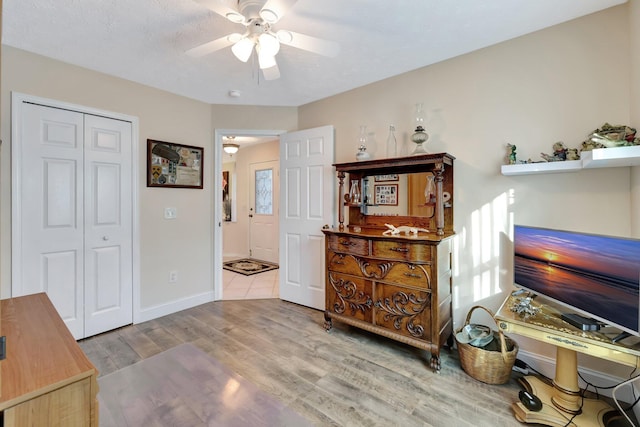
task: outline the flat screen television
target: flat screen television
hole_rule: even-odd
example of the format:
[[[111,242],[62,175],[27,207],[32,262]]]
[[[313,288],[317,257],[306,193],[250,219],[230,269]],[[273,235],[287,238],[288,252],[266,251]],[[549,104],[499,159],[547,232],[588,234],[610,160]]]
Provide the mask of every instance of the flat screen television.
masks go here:
[[[631,334],[640,336],[640,240],[636,239],[599,235],[516,225],[514,229],[514,284],[568,307],[572,311],[597,320]]]

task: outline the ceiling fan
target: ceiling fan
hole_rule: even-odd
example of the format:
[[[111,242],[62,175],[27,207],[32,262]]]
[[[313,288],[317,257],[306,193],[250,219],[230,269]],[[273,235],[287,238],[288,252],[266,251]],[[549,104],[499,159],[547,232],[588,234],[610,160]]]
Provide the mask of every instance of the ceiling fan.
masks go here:
[[[242,62],[247,62],[255,50],[260,68],[266,80],[273,80],[280,77],[280,72],[275,57],[279,51],[282,44],[330,57],[336,56],[340,48],[336,43],[291,31],[282,29],[276,31],[273,27],[291,7],[295,4],[298,0],[237,0],[237,10],[230,7],[222,0],[194,0],[232,22],[243,25],[247,28],[243,34],[233,33],[206,43],[188,50],[187,54],[194,57],[200,57],[231,46],[232,53]]]

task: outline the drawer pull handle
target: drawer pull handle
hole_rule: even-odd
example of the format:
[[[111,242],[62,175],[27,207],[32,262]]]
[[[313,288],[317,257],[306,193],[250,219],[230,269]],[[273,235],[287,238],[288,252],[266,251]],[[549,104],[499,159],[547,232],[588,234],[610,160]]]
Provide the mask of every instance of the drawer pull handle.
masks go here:
[[[394,247],[389,249],[396,252],[406,253],[410,251],[409,250],[408,248]]]
[[[355,244],[356,243],[347,240],[343,240],[339,242],[341,245],[346,246],[354,246]]]
[[[421,278],[422,276],[418,274],[406,272],[403,274],[408,277],[417,278]]]

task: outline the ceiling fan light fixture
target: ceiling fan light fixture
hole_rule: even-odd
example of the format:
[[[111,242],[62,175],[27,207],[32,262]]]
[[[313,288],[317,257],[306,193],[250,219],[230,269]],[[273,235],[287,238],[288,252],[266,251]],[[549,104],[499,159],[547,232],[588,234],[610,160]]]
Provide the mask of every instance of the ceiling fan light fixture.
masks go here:
[[[277,31],[276,35],[279,41],[285,43],[291,43],[293,40],[293,35],[290,31],[284,30],[281,30]]]
[[[265,9],[263,8],[260,12],[260,17],[266,22],[270,24],[276,23],[279,19],[279,17],[276,11],[269,9]]]
[[[243,62],[247,62],[252,52],[254,46],[254,42],[250,39],[245,37],[235,43],[232,47],[232,51],[239,60]]]
[[[232,43],[236,43],[242,39],[243,37],[244,36],[238,33],[232,33],[227,36],[227,40]]]
[[[277,65],[276,63],[275,56],[265,54],[261,51],[258,55],[259,67],[264,70],[273,67]]]
[[[260,54],[262,54],[273,57],[278,53],[280,48],[280,44],[278,40],[274,35],[268,33],[264,33],[259,36],[258,41],[260,48]]]
[[[225,143],[224,142],[223,147],[224,152],[231,155],[237,153],[239,149],[239,145],[234,143]]]
[[[228,20],[234,23],[244,23],[245,21],[245,17],[239,13],[235,12],[230,12],[225,15],[225,16]]]

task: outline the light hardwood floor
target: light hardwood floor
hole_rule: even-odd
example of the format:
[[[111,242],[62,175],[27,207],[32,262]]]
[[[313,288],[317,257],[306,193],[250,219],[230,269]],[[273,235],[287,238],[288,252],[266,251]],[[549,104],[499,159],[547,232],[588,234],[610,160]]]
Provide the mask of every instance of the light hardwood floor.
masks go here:
[[[436,374],[429,369],[428,356],[424,351],[336,322],[329,333],[323,329],[323,312],[274,299],[213,302],[140,324],[126,327],[80,341],[80,345],[102,376],[186,342],[192,343],[237,373],[319,426],[521,426],[512,416],[510,404],[517,399],[518,387],[513,379],[507,385],[489,385],[476,381],[461,370],[456,353],[442,350],[442,373]]]

